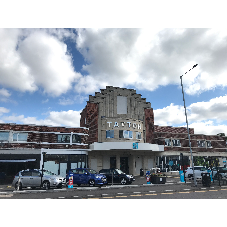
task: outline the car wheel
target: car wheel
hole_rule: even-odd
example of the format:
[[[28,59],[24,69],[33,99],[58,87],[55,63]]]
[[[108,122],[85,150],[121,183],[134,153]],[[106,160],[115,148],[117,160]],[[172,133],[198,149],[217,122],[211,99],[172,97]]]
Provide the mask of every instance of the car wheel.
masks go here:
[[[78,187],[82,186],[80,185],[82,184],[77,184]]]
[[[44,181],[42,187],[43,189],[48,190],[50,189],[50,185],[49,181]]]
[[[124,178],[121,178],[120,182],[123,186],[124,185],[127,183],[127,180]]]
[[[21,182],[18,189],[18,182],[16,182],[15,185],[15,190],[22,190],[22,185]]]
[[[90,181],[89,179],[89,186],[95,186],[95,182],[92,178]]]

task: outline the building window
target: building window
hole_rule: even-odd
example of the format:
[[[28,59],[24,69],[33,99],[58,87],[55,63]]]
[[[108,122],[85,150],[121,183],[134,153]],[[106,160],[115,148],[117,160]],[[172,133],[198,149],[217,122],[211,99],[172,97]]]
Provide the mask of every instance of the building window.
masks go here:
[[[8,141],[9,139],[9,132],[0,132],[0,141]]]
[[[63,135],[58,135],[57,138],[58,143],[70,143],[70,136],[72,135],[61,134]]]
[[[180,141],[181,140],[176,139],[172,139],[173,146],[181,146]]]
[[[198,140],[197,143],[198,147],[205,147],[205,141],[203,140]]]
[[[165,146],[171,146],[171,139],[165,139]]]
[[[119,138],[121,138],[132,139],[133,137],[133,132],[132,131],[120,130],[119,131]]]
[[[106,138],[114,138],[114,130],[106,130]]]
[[[72,143],[81,143],[81,136],[76,134],[73,134],[72,137]]]
[[[13,133],[13,141],[22,141],[27,142],[28,133]]]
[[[207,147],[210,147],[208,148],[212,147],[211,142],[212,141],[206,141],[207,145]]]
[[[136,139],[141,139],[142,138],[141,133],[142,132],[136,132]]]
[[[117,114],[127,114],[127,97],[121,96],[117,96]]]

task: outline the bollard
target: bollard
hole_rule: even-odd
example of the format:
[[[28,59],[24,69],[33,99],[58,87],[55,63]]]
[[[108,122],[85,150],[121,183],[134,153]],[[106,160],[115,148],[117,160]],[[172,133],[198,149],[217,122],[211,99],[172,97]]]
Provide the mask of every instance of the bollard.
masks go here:
[[[147,181],[147,184],[151,184],[150,179],[150,177],[148,176],[146,177]]]
[[[70,173],[69,176],[68,188],[73,188],[73,173]]]

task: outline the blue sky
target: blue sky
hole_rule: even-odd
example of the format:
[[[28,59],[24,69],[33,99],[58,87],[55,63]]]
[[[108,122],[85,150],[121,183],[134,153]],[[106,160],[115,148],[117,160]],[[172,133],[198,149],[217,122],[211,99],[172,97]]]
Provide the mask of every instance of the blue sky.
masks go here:
[[[227,133],[227,123],[226,119],[227,103],[227,33],[225,29],[203,29],[199,28],[191,29],[152,28],[134,29],[118,29],[114,28],[110,29],[64,29],[60,28],[42,29],[37,28],[33,29],[0,29],[0,123],[32,124],[74,126],[79,126],[80,112],[85,106],[89,97],[107,86],[114,86],[134,89],[150,102],[154,112],[155,125],[186,126],[180,82],[180,76],[192,68],[195,63],[199,65],[183,76],[185,96],[188,113],[189,127],[194,127],[195,133],[208,134]]]

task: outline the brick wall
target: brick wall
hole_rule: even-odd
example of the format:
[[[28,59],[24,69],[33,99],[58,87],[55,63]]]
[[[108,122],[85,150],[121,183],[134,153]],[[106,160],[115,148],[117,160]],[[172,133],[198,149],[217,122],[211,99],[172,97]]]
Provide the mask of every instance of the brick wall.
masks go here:
[[[166,126],[162,126],[154,125],[154,132],[162,132],[177,133],[187,133],[187,128],[185,127],[178,127]],[[194,128],[189,128],[189,132],[190,134],[194,134]]]
[[[28,133],[27,143],[3,143],[0,148],[15,148],[38,149],[42,148],[57,149],[88,149],[88,145],[68,144],[50,144],[53,143],[57,143],[57,134],[51,133],[51,132],[72,133],[70,132],[77,133],[87,134],[87,135],[81,135],[81,143],[86,144],[87,144],[88,137],[88,133],[89,130],[85,128],[73,128],[59,127],[32,125],[7,124],[0,124],[0,130],[2,131],[7,130],[5,131],[9,131],[11,130],[15,132],[18,131],[23,131]],[[45,142],[49,144],[41,144]]]
[[[86,106],[81,113],[80,126],[83,127],[89,128],[89,135],[87,143],[90,144],[96,142],[98,142],[98,125],[99,109],[99,105],[96,103],[90,103],[88,102]],[[86,122],[85,124],[85,120],[86,118]]]
[[[153,140],[154,136],[153,138],[154,126],[154,119],[153,108],[149,109],[145,109],[144,111],[145,115],[145,122],[146,138],[146,143],[153,143]]]

